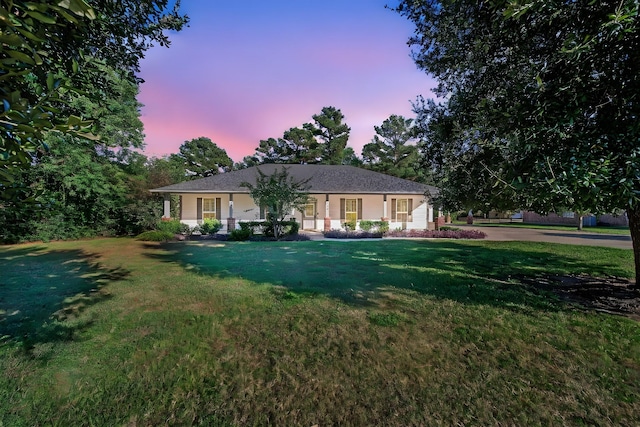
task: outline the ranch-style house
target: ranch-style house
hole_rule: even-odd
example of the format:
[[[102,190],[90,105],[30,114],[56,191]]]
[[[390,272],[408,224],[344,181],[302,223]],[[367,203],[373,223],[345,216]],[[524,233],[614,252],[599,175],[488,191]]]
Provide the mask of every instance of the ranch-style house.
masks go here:
[[[257,169],[267,176],[285,167],[290,177],[297,182],[307,180],[309,201],[301,212],[292,212],[288,218],[299,222],[303,230],[325,231],[343,228],[345,222],[368,220],[375,221],[388,220],[390,229],[435,229],[434,207],[430,199],[438,192],[435,187],[360,168],[343,165],[301,165],[265,164],[249,168],[220,174],[196,180],[184,182],[151,190],[164,195],[163,218],[170,218],[172,195],[179,196],[179,220],[190,226],[200,225],[205,218],[217,218],[223,223],[223,232],[236,229],[238,222],[265,219],[265,212],[250,197],[248,188],[240,185],[245,182],[255,184],[258,177]],[[441,215],[436,208],[435,215]]]

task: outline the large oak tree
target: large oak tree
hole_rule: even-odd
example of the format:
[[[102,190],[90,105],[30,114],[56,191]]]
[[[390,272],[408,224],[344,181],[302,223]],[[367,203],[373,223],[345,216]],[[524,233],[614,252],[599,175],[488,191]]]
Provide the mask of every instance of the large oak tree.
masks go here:
[[[442,177],[460,181],[466,176],[460,170],[470,170],[463,191],[450,190],[449,196],[499,199],[542,212],[565,209],[595,213],[625,210],[628,215],[636,264],[636,284],[640,283],[640,91],[640,35],[639,4],[636,0],[588,1],[535,0],[527,2],[500,0],[485,1],[465,0],[403,0],[396,10],[415,24],[414,36],[410,40],[416,64],[439,81],[437,93],[445,102],[425,108],[417,107],[425,133],[431,136],[429,149],[440,162]]]
[[[169,45],[166,30],[179,30],[186,24],[187,18],[178,14],[179,0],[171,8],[168,0],[63,0],[54,2],[43,0],[1,0],[0,5],[0,93],[2,100],[0,106],[0,191],[13,185],[14,178],[31,164],[33,154],[47,146],[44,142],[46,133],[55,130],[88,136],[88,131],[99,132],[98,128],[91,129],[90,116],[82,116],[86,111],[72,107],[67,100],[75,98],[74,94],[86,95],[97,102],[103,99],[110,99],[117,90],[107,70],[113,70],[133,84],[139,83],[136,74],[145,52],[155,44]]]

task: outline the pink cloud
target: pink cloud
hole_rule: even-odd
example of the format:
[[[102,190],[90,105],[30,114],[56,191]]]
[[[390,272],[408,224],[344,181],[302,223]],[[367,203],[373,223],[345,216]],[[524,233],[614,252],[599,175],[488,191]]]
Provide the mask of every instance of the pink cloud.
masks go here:
[[[209,2],[194,2],[186,12],[192,15],[191,28],[172,36],[172,46],[168,49],[157,48],[150,50],[143,63],[141,76],[147,81],[141,87],[139,99],[144,105],[142,117],[146,132],[147,155],[173,154],[184,141],[201,136],[210,137],[236,161],[254,152],[261,139],[281,136],[285,130],[312,121],[311,116],[329,104],[341,109],[352,129],[349,145],[359,154],[363,145],[369,142],[375,133],[373,127],[394,113],[412,117],[410,101],[420,94],[429,97],[433,81],[414,66],[405,43],[411,30],[409,24],[383,7],[384,0],[378,5],[367,2],[348,3],[328,1],[321,6],[310,2],[294,9],[279,3],[251,2],[252,13],[233,3],[214,8]]]

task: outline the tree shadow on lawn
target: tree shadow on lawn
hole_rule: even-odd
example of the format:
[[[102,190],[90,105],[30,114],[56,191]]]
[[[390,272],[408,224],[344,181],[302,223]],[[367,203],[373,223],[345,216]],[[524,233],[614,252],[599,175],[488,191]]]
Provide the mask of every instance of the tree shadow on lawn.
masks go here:
[[[492,244],[476,245],[472,243],[440,241],[384,240],[386,241],[243,243],[165,244],[162,253],[152,251],[149,256],[167,262],[177,262],[188,270],[218,278],[239,277],[258,283],[265,283],[284,287],[290,292],[305,294],[324,294],[338,298],[349,304],[365,306],[392,307],[400,303],[400,294],[418,293],[442,299],[449,299],[466,303],[506,307],[518,311],[535,309],[558,310],[563,304],[550,293],[522,283],[517,277],[583,272],[598,277],[613,275],[626,276],[627,272],[614,265],[590,263],[566,250],[564,255],[546,252],[543,244]]]
[[[77,332],[89,326],[91,321],[78,319],[79,314],[90,306],[104,300],[111,295],[104,287],[111,281],[126,279],[130,272],[121,268],[107,269],[98,262],[98,255],[86,253],[80,250],[63,250],[51,251],[44,247],[11,248],[0,252],[0,269],[3,273],[0,279],[0,341],[13,340],[21,342],[26,351],[33,349],[34,344],[72,340]]]

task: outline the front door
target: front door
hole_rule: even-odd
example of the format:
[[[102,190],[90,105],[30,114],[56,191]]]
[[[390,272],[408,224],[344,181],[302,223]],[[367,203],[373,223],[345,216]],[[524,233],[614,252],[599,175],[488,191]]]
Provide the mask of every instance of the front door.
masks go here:
[[[316,230],[316,203],[309,203],[305,205],[303,213],[303,217],[302,226],[303,230]]]

